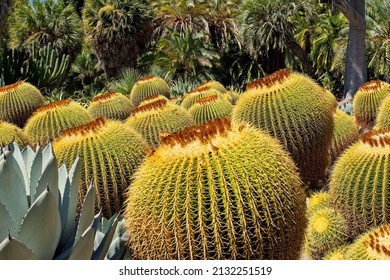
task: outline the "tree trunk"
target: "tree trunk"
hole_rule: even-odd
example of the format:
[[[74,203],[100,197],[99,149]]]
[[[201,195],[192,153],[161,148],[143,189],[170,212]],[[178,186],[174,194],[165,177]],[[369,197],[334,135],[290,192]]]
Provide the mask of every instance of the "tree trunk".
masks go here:
[[[345,71],[345,80],[343,96],[345,101],[351,101],[359,87],[367,81],[367,73],[366,50],[365,46],[366,34],[365,5],[365,0],[353,0],[349,1],[343,0],[335,0],[334,4],[347,18],[349,21],[349,31],[347,49]]]
[[[286,44],[290,49],[290,50],[294,56],[298,58],[302,65],[303,71],[308,75],[314,79],[318,78],[316,77],[312,62],[307,55],[307,54],[303,48],[299,45],[295,38],[294,38],[292,34],[291,36],[286,36]]]
[[[0,0],[0,42],[1,42],[3,31],[4,33],[4,29],[6,21],[6,17],[10,8],[11,8],[12,2],[11,0]]]

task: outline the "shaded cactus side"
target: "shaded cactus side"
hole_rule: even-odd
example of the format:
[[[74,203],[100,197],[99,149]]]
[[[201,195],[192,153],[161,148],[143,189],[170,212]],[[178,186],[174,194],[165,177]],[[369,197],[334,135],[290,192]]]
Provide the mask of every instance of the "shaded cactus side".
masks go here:
[[[390,93],[389,96],[384,99],[381,106],[380,106],[378,114],[376,120],[376,124],[374,128],[376,130],[390,129]]]

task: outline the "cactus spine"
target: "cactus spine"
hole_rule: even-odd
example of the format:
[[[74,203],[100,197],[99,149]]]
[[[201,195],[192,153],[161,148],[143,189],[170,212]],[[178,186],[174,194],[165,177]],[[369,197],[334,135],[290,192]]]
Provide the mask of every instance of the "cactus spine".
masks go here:
[[[319,179],[323,179],[328,165],[327,155],[333,131],[333,115],[334,105],[326,94],[324,89],[308,77],[291,71],[287,68],[253,82],[247,86],[247,90],[243,93],[233,111],[232,120],[237,123],[248,123],[267,132],[278,139],[291,154],[297,165],[304,183],[316,183]]]
[[[81,177],[82,182],[80,188],[81,197],[82,199],[85,195],[91,182],[95,186],[96,190],[97,209],[102,209],[103,215],[108,218],[122,210],[125,192],[131,182],[131,177],[145,155],[146,144],[139,134],[132,130],[124,126],[121,122],[100,118],[92,122],[64,131],[60,137],[56,139],[53,145],[54,151],[58,159],[59,163],[65,163],[68,167],[78,156],[80,157],[82,173]]]
[[[388,202],[390,198],[389,185],[390,187],[390,130],[385,131],[369,132],[362,136],[360,140],[345,151],[337,161],[332,171],[329,187],[329,191],[335,206],[340,210],[350,223],[351,231],[352,236],[360,234],[370,227],[390,222],[390,206]]]
[[[170,90],[168,84],[161,78],[153,75],[151,76],[143,77],[136,82],[131,91],[130,96],[131,103],[136,107],[140,106],[138,105],[146,98],[158,94],[165,96],[170,99]]]
[[[223,94],[227,92],[227,91],[223,84],[217,81],[213,80],[209,80],[198,87],[198,88],[205,87],[210,87],[212,89],[216,90],[221,93]]]
[[[142,259],[297,259],[303,240],[306,221],[304,192],[294,163],[278,142],[260,131],[246,126],[230,126],[230,121],[226,119],[219,119],[202,125],[188,128],[165,137],[160,147],[147,157],[136,173],[134,181],[129,190],[125,218],[128,222],[129,243],[135,258]]]
[[[80,125],[86,124],[92,121],[92,117],[88,113],[85,108],[70,99],[66,99],[60,101],[54,102],[38,109],[33,113],[32,117],[28,119],[24,129],[25,133],[30,137],[33,144],[35,145],[40,144],[41,146],[45,146],[60,136],[63,131]]]
[[[208,86],[202,86],[204,87],[199,87],[185,94],[182,101],[181,106],[182,107],[188,110],[189,109],[197,102],[197,100],[207,97],[213,96],[217,96],[222,99],[223,95],[218,92],[217,90],[213,89]]]
[[[87,109],[88,113],[95,119],[102,117],[106,117],[107,119],[120,120],[124,120],[131,115],[131,111],[134,107],[129,99],[125,96],[119,93],[113,92],[102,94],[95,96]]]
[[[194,121],[187,111],[177,105],[173,104],[168,101],[161,99],[143,106],[133,109],[133,115],[129,117],[125,123],[125,125],[135,130],[141,134],[150,146],[155,147],[160,146],[160,138],[161,134],[169,134],[187,127],[194,125]]]
[[[308,216],[310,216],[318,210],[329,207],[332,207],[332,203],[330,194],[326,191],[320,191],[315,193],[310,197],[307,209]]]
[[[31,141],[28,136],[24,133],[22,129],[13,124],[8,123],[6,122],[0,121],[0,146],[5,146],[15,141],[21,149],[25,148],[27,146],[31,145]]]
[[[389,96],[384,99],[381,106],[380,106],[376,121],[376,125],[374,128],[377,130],[390,129],[390,93]]]
[[[44,104],[44,99],[42,95],[38,89],[34,86],[28,83],[21,81],[0,88],[0,120],[1,120],[18,125],[19,127],[23,127],[28,118],[32,115],[33,112]]]
[[[386,97],[390,95],[390,84],[386,83],[382,81],[369,81],[361,86],[356,93],[353,102],[353,106],[354,114],[357,123],[361,128],[366,129],[372,129],[375,123],[376,117],[380,108],[381,104]]]
[[[197,125],[219,118],[227,117],[230,118],[233,107],[228,101],[223,99],[219,99],[216,95],[199,99],[188,111],[192,117]]]

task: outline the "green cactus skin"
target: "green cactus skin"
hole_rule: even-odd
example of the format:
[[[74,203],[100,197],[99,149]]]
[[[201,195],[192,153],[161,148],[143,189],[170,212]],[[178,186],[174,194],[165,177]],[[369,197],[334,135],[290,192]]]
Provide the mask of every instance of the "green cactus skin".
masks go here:
[[[316,184],[319,180],[324,178],[326,169],[329,163],[327,157],[328,149],[330,145],[333,129],[333,114],[334,106],[322,87],[306,76],[293,72],[288,69],[282,69],[268,76],[253,82],[247,86],[246,90],[241,96],[233,111],[232,120],[236,123],[247,123],[267,132],[278,139],[291,154],[299,169],[303,182],[307,184]]]
[[[15,124],[22,128],[27,120],[32,114],[33,112],[44,104],[44,99],[42,95],[38,89],[34,86],[28,83],[21,81],[16,82],[16,83],[9,85],[0,88],[0,120]]]
[[[332,105],[333,103],[334,108],[337,108],[338,107],[338,103],[337,99],[334,94],[330,91],[325,89],[325,94],[326,98],[330,99],[328,100]]]
[[[198,87],[198,88],[207,87],[211,87],[209,88],[214,89],[223,94],[227,92],[227,91],[223,84],[217,81],[213,80],[209,80]]]
[[[358,140],[360,136],[358,128],[356,124],[353,116],[351,116],[344,112],[338,109],[334,113],[334,127],[332,139],[329,151],[329,154],[331,158],[331,162],[334,162],[341,153],[347,148]]]
[[[135,130],[140,133],[151,147],[156,147],[160,145],[160,136],[163,135],[172,133],[190,126],[195,125],[194,121],[188,112],[182,108],[168,101],[162,99],[137,108],[133,110],[133,115],[129,117],[125,123],[125,125]]]
[[[134,107],[130,100],[125,96],[119,93],[113,92],[108,93],[100,94],[94,97],[92,101],[86,111],[95,119],[102,117],[106,117],[108,119],[119,120],[121,121],[127,119],[131,115],[131,111]]]
[[[86,109],[76,102],[69,99],[58,101],[44,106],[36,110],[28,120],[24,128],[25,133],[29,136],[34,146],[37,145],[45,146],[56,139],[64,131],[71,128],[89,123],[93,120],[89,113],[86,110]]]
[[[347,242],[349,236],[348,231],[348,227],[347,222],[341,214],[334,209],[329,207],[326,207],[318,210],[310,216],[308,223],[306,238],[306,242],[305,246],[308,252],[312,257],[314,259],[320,259],[327,253],[331,250],[344,244]]]
[[[245,125],[230,127],[229,119],[219,119],[199,126],[194,126],[167,136],[160,147],[147,157],[136,173],[134,181],[129,190],[124,217],[128,221],[129,245],[136,259],[299,259],[306,224],[305,209],[305,196],[295,164],[277,141],[262,132]]]
[[[339,247],[328,252],[328,253],[324,255],[323,260],[346,260],[346,253],[349,248],[350,245],[343,245]]]
[[[362,85],[356,93],[353,101],[353,105],[354,115],[359,128],[364,129],[370,130],[374,126],[377,114],[378,114],[380,106],[384,99],[390,95],[390,84],[380,81],[370,81]]]
[[[308,218],[310,216],[317,211],[323,209],[323,208],[327,208],[332,206],[332,201],[329,192],[325,191],[319,191],[315,193],[309,198],[308,204],[307,211]]]
[[[189,113],[192,117],[197,125],[219,118],[227,117],[230,118],[233,107],[227,100],[221,99],[216,96],[211,96],[200,99],[188,110]]]
[[[370,230],[361,236],[357,238],[354,242],[345,253],[346,259],[351,260],[390,260],[390,224],[384,224],[380,226]]]
[[[19,146],[19,147],[23,149],[27,146],[31,146],[31,141],[28,136],[24,133],[22,129],[13,124],[8,123],[6,122],[0,121],[0,146],[5,146],[15,141]]]
[[[374,128],[375,130],[379,130],[390,129],[390,95],[384,99],[381,106],[380,106],[376,121],[376,124]]]
[[[64,131],[60,137],[56,139],[53,145],[54,151],[60,163],[64,163],[68,166],[79,156],[82,163],[82,182],[80,188],[81,199],[84,197],[90,184],[93,183],[96,189],[96,196],[97,208],[101,209],[104,217],[108,218],[122,210],[125,192],[131,182],[131,177],[145,156],[147,146],[144,140],[138,133],[131,129],[125,127],[121,122],[100,118],[83,126],[77,127]]]
[[[213,89],[208,86],[202,86],[204,87],[199,87],[185,94],[183,98],[181,103],[181,107],[186,108],[184,109],[188,110],[200,99],[211,96],[218,96],[219,98],[223,98],[223,95],[218,92],[217,90]]]
[[[143,77],[136,82],[131,91],[130,95],[130,99],[132,103],[137,108],[143,100],[148,97],[158,94],[162,95],[170,99],[170,89],[167,83],[161,78],[157,76],[151,76]]]
[[[329,192],[335,205],[349,221],[351,230],[351,236],[359,235],[371,226],[376,226],[390,222],[390,204],[386,202],[390,201],[390,194],[389,190],[390,182],[390,130],[385,131],[374,131],[364,134],[358,142],[354,144],[343,153],[336,162],[333,168],[329,185]]]

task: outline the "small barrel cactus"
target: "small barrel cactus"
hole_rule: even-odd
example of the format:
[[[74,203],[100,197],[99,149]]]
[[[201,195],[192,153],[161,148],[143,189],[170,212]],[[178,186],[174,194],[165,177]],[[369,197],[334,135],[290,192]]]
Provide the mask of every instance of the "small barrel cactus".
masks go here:
[[[354,114],[356,121],[360,128],[365,129],[372,129],[375,123],[376,117],[379,111],[380,106],[384,99],[390,95],[390,84],[386,83],[386,82],[374,80],[375,81],[370,81],[362,85],[356,93],[354,98],[353,103]]]
[[[5,146],[15,141],[19,146],[19,147],[24,148],[29,145],[31,145],[31,139],[26,135],[22,129],[13,124],[8,123],[3,121],[0,121],[0,146]]]
[[[197,100],[207,97],[213,96],[217,96],[221,98],[224,96],[216,90],[211,88],[208,86],[202,86],[204,87],[199,87],[185,94],[181,103],[181,107],[182,107],[188,110],[190,108],[195,104]]]
[[[21,81],[16,82],[16,83],[2,87],[0,87],[0,120],[15,124],[22,128],[27,120],[32,114],[33,112],[44,104],[44,99],[42,95],[38,89],[34,86],[29,83]]]
[[[36,145],[46,146],[48,143],[53,142],[56,138],[60,136],[62,132],[73,127],[79,126],[91,122],[92,118],[88,113],[85,108],[76,102],[69,99],[54,102],[39,108],[33,114],[28,120],[24,128],[25,133],[29,136],[33,144]]]
[[[334,205],[340,210],[350,223],[351,231],[351,235],[355,236],[363,232],[368,228],[372,226],[377,226],[390,222],[390,205],[386,202],[390,201],[390,194],[389,190],[390,182],[390,130],[385,131],[375,131],[369,132],[362,136],[360,140],[345,151],[336,162],[333,168],[329,185],[329,192]]]
[[[161,78],[157,76],[151,75],[153,76],[147,76],[140,79],[136,82],[131,91],[130,96],[131,103],[136,107],[140,106],[138,105],[146,98],[158,94],[165,96],[170,99],[170,89],[167,83]]]
[[[230,118],[233,107],[228,101],[217,97],[217,95],[213,95],[208,97],[202,98],[196,101],[196,102],[188,111],[194,120],[197,125],[219,118],[227,117]]]
[[[305,196],[295,164],[277,141],[273,138],[260,131],[245,125],[231,127],[229,119],[219,119],[174,133],[164,138],[161,145],[148,156],[136,173],[134,181],[130,187],[126,204],[125,218],[128,222],[129,244],[135,258],[143,259],[298,259],[303,242],[306,223],[305,212]]]
[[[172,97],[171,99],[166,98],[165,96],[158,94],[151,96],[146,98],[140,103],[138,107],[141,107],[157,101],[162,100],[170,101],[170,102],[174,103],[176,102],[172,101]]]
[[[120,93],[114,92],[105,93],[99,94],[93,98],[86,111],[95,119],[102,117],[109,119],[118,120],[122,121],[131,115],[131,111],[134,107],[131,102],[127,97]]]
[[[360,136],[358,128],[356,124],[353,116],[351,116],[344,112],[338,109],[334,113],[334,127],[332,139],[329,151],[329,154],[331,158],[331,162],[334,162],[342,152],[352,144],[358,140]]]
[[[380,226],[372,229],[357,238],[354,242],[345,253],[346,259],[353,260],[390,260],[390,224],[384,224]]]
[[[190,126],[194,125],[194,121],[187,111],[180,107],[163,99],[161,99],[156,101],[132,110],[132,115],[126,120],[125,125],[135,130],[140,133],[151,147],[156,147],[160,145],[160,136],[163,135],[172,133]]]
[[[377,130],[390,129],[390,93],[389,96],[384,99],[381,106],[380,106],[378,114],[376,120],[376,124],[374,128]]]
[[[307,184],[312,184],[316,185],[319,180],[323,180],[329,163],[327,157],[328,151],[331,141],[333,129],[333,116],[334,104],[321,86],[307,76],[293,72],[288,69],[282,69],[268,76],[248,84],[246,91],[242,94],[237,104],[233,110],[232,120],[237,123],[247,123],[267,132],[278,139],[286,149],[290,152],[300,171],[302,180]]]
[[[96,189],[96,195],[97,209],[101,209],[104,217],[108,218],[122,210],[124,196],[129,185],[133,174],[145,156],[147,146],[140,134],[129,128],[127,128],[120,122],[103,118],[99,118],[93,122],[64,131],[61,136],[54,141],[53,145],[54,151],[60,163],[64,163],[68,166],[78,157],[80,157],[82,173],[80,190],[81,198],[85,196],[87,190],[92,182]]]
[[[209,88],[214,89],[221,93],[226,93],[227,91],[223,84],[217,81],[213,80],[209,80],[198,87],[198,88],[205,87],[211,87]]]
[[[330,251],[324,255],[323,260],[346,260],[346,253],[349,248],[349,244],[347,245],[343,245],[334,249]]]
[[[330,194],[326,191],[320,191],[313,194],[312,195],[309,199],[308,203],[307,212],[308,216],[310,216],[318,210],[332,206],[332,203]]]
[[[347,222],[343,216],[334,209],[329,207],[326,207],[318,210],[310,216],[308,223],[306,238],[306,242],[305,246],[309,254],[315,259],[320,259],[327,253],[331,250],[344,244],[347,242],[349,236],[348,233],[348,227]]]

